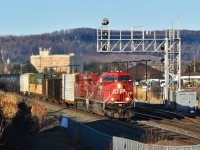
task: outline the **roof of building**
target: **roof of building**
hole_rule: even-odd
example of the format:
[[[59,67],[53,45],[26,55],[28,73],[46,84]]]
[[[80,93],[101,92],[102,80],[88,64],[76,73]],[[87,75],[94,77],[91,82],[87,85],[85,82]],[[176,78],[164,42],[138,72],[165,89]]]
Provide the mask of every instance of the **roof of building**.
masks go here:
[[[185,72],[184,74],[183,72],[181,76],[190,76],[188,75],[193,76],[200,76],[200,72],[192,72],[188,73],[190,72]]]
[[[142,80],[146,79],[146,69],[147,71],[147,78],[150,79],[164,79],[163,72],[160,71],[151,67],[152,66],[147,66],[146,68],[146,65],[142,63],[138,63],[137,65],[130,68],[129,69],[129,73],[131,73],[132,74],[134,79],[137,80]]]

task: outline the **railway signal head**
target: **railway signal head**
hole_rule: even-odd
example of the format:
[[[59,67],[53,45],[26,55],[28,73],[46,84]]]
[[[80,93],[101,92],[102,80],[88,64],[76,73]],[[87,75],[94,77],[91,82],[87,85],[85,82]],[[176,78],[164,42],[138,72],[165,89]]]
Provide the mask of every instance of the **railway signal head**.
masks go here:
[[[102,51],[107,51],[108,47],[109,46],[105,45],[102,47]]]
[[[163,43],[161,46],[161,50],[165,50],[165,45]]]
[[[105,17],[102,21],[102,25],[108,25],[109,24],[109,20],[106,18]]]
[[[160,62],[161,60],[161,63],[164,63],[165,59],[163,58],[161,58]]]

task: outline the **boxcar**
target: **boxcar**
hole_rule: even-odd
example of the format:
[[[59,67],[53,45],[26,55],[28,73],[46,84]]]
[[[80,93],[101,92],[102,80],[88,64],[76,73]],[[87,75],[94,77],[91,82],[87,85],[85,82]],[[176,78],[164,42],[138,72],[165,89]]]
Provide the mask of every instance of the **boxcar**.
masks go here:
[[[75,87],[76,75],[78,74],[62,74],[62,100],[64,100],[64,102],[71,104],[73,104],[75,101]]]
[[[26,73],[21,75],[20,76],[20,93],[25,94],[29,94],[30,93],[29,88],[29,76],[34,73]]]
[[[48,79],[47,82],[47,88],[46,86],[47,91],[46,89],[47,96],[49,99],[53,99],[59,102],[60,102],[60,101],[62,97],[61,94],[62,96],[62,79],[60,78],[50,78],[52,79]]]
[[[34,94],[47,96],[46,95],[46,74],[36,73],[32,74],[30,74],[29,77],[29,90],[30,94]]]

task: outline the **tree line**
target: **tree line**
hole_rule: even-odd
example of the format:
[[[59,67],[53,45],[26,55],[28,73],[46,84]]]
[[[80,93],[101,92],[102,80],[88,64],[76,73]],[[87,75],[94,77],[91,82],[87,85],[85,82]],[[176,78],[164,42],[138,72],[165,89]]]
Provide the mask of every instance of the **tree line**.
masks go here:
[[[86,28],[79,28],[75,29],[70,29],[52,32],[53,33],[47,33],[39,35],[28,35],[16,36],[10,35],[4,36],[0,36],[0,49],[4,49],[6,52],[5,56],[6,58],[10,57],[11,63],[28,63],[31,55],[36,55],[39,51],[39,47],[47,48],[51,47],[51,54],[67,54],[73,52],[77,54],[92,55],[98,55],[96,51],[96,29]],[[182,60],[192,60],[194,57],[197,61],[200,57],[200,31],[185,30],[181,30],[182,53]]]

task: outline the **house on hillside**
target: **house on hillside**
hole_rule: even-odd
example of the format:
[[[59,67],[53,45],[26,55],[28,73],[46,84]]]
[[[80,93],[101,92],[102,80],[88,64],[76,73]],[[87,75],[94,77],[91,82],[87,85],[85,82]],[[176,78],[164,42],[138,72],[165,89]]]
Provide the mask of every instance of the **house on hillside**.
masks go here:
[[[34,55],[30,56],[30,62],[36,69],[39,73],[51,71],[52,70],[56,72],[63,73],[84,72],[83,71],[83,61],[81,56],[77,56],[73,53],[71,53],[67,55],[65,54],[66,55],[61,54],[57,55],[52,55],[48,52],[50,52],[50,49],[44,49],[40,47],[39,50],[39,55]]]

